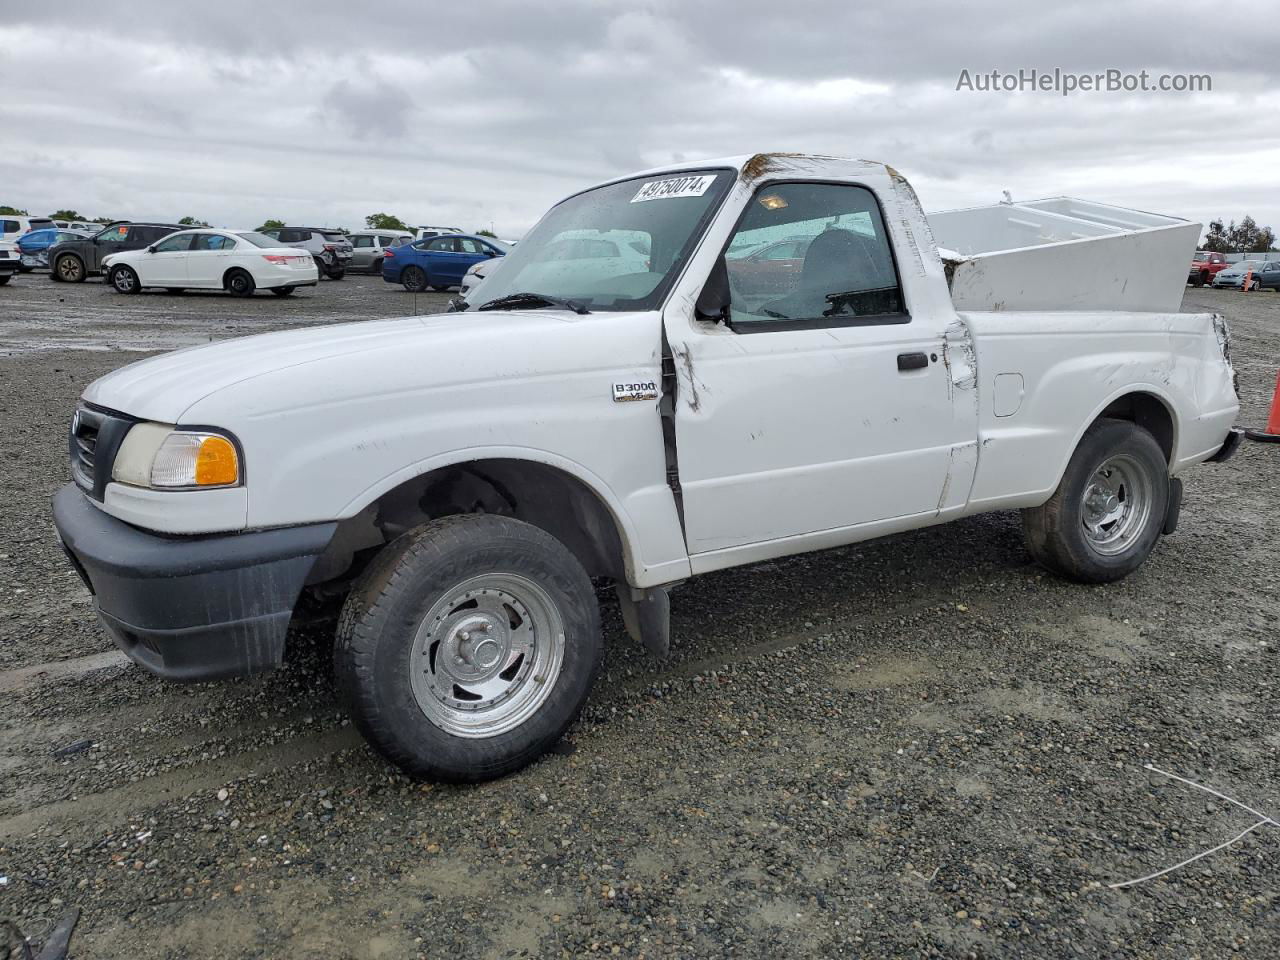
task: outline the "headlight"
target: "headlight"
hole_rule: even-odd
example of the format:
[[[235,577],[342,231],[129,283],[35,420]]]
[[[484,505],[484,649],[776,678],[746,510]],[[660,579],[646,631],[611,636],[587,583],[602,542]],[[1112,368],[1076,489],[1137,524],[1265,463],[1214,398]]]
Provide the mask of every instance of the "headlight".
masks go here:
[[[165,424],[141,423],[130,429],[119,449],[112,470],[113,480],[137,486],[164,489],[193,489],[235,486],[241,483],[242,473],[237,446],[229,436],[214,432],[177,430]]]

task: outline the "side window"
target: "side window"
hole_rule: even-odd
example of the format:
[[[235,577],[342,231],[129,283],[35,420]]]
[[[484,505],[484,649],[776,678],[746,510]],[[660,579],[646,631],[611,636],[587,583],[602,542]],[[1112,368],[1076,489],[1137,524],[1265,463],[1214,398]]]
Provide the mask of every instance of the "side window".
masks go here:
[[[100,243],[109,244],[121,244],[129,240],[130,226],[123,225],[104,231],[96,238]]]
[[[182,251],[188,250],[191,246],[193,235],[189,234],[179,234],[181,235],[171,236],[158,242],[155,246],[155,253],[164,253]]]
[[[395,238],[390,236],[380,236],[377,237],[377,245],[384,247],[388,247],[392,245]]]
[[[0,232],[9,233],[17,232],[19,229],[19,225],[18,221],[12,220],[2,220],[0,223]]]
[[[223,251],[233,249],[236,245],[235,241],[221,235],[209,234],[195,235],[191,250],[196,251]]]
[[[455,247],[453,238],[439,237],[431,240],[427,245],[426,250],[434,252],[453,252]]]
[[[470,238],[461,238],[456,241],[459,245],[461,252],[471,254],[482,254],[484,250],[483,246],[475,240]]]
[[[370,248],[375,246],[375,237],[364,235],[358,235],[350,238],[353,248]]]
[[[727,247],[726,263],[731,295],[731,319],[739,325],[764,329],[790,321],[802,321],[815,326],[860,322],[904,322],[908,320],[887,234],[874,193],[859,186],[812,183],[785,183],[763,187],[751,201]],[[781,248],[784,256],[771,256],[770,246]]]

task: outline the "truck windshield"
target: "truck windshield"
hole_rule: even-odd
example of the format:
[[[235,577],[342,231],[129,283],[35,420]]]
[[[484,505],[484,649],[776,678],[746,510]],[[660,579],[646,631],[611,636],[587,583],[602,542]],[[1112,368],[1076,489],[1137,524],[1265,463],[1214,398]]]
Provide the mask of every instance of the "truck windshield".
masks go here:
[[[576,302],[593,312],[654,309],[671,287],[734,178],[729,170],[703,170],[641,177],[602,186],[568,198],[552,208],[523,240],[496,264],[485,281],[466,299],[473,308],[515,294],[534,294]]]

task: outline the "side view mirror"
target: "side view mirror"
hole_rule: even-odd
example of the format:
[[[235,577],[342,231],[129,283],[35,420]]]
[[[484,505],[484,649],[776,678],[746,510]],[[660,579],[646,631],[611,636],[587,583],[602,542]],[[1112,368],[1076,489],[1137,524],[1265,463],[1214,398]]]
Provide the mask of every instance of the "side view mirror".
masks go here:
[[[706,282],[695,303],[695,316],[697,320],[729,323],[731,299],[726,260],[720,255],[712,268]]]
[[[495,258],[497,255],[495,251],[491,250],[486,250],[485,255],[489,258]]]
[[[157,249],[156,245],[152,245],[147,248],[149,254],[155,254]]]

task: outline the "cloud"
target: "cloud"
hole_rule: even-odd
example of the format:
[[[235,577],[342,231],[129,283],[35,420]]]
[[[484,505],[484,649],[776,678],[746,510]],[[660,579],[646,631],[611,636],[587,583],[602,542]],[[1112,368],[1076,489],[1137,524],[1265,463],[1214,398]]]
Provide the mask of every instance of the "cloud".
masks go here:
[[[1199,219],[1245,215],[1280,228],[1280,192],[1269,188],[1268,173],[1280,167],[1280,128],[1270,120],[1280,79],[1280,22],[1264,17],[1218,30],[1202,4],[1119,1],[1096,7],[974,1],[946,6],[914,0],[871,6],[839,0],[711,0],[695,4],[656,0],[624,6],[593,0],[541,5],[495,0],[479,9],[408,3],[360,10],[348,4],[242,2],[196,5],[138,0],[125,18],[112,6],[96,3],[16,6],[1,27],[7,93],[0,105],[0,201],[38,211],[66,206],[99,215],[175,218],[189,214],[215,223],[252,226],[267,217],[352,226],[376,209],[416,222],[487,226],[517,237],[555,200],[594,181],[674,160],[782,149],[851,155],[890,161],[911,178],[928,209],[995,201],[1004,188],[1021,198],[1067,192]],[[1079,72],[1113,69],[1212,74],[1213,92],[1192,94],[981,93],[955,90],[959,72],[1056,68]]]

